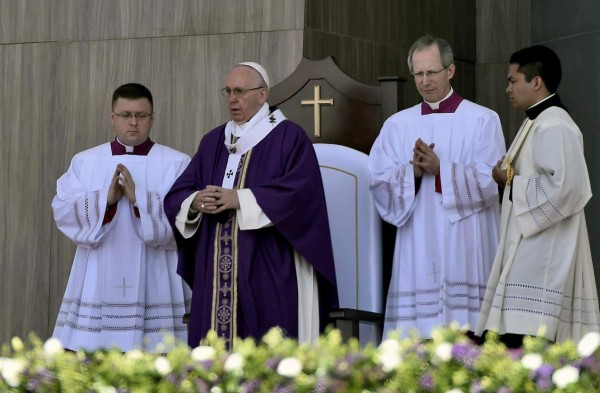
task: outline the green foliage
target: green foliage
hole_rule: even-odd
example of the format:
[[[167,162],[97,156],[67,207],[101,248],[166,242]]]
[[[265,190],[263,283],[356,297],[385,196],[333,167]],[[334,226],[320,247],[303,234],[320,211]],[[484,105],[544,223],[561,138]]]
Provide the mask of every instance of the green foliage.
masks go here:
[[[299,344],[294,340],[284,337],[280,329],[274,328],[257,343],[253,339],[236,340],[233,351],[226,351],[224,342],[213,333],[209,334],[197,348],[191,349],[182,344],[165,343],[166,354],[152,354],[135,350],[123,354],[117,350],[96,351],[92,353],[64,351],[60,343],[53,338],[43,342],[33,335],[25,342],[16,337],[0,349],[0,392],[130,392],[135,393],[206,392],[215,393],[238,392],[380,392],[585,392],[600,391],[600,334],[591,332],[577,344],[570,342],[551,344],[540,338],[526,338],[523,351],[507,350],[492,333],[483,346],[473,345],[457,326],[436,329],[431,340],[423,341],[415,337],[401,340],[398,336],[389,337],[377,347],[370,345],[362,349],[356,339],[344,344],[338,330],[330,330],[314,345]]]

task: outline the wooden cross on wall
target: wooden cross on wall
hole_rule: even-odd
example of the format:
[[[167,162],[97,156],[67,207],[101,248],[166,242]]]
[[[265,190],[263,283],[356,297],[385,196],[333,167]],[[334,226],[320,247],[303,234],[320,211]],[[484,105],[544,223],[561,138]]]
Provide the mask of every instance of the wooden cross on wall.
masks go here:
[[[313,105],[314,109],[314,133],[315,137],[321,137],[320,128],[320,105],[334,105],[334,101],[333,98],[327,99],[321,99],[320,94],[320,85],[314,85],[314,98],[311,100],[301,100],[301,105]]]

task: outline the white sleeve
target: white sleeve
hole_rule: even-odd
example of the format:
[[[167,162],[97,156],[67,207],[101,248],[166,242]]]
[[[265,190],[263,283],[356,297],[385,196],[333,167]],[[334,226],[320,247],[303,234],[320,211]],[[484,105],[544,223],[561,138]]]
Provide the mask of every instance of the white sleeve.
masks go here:
[[[202,215],[199,211],[194,217],[190,219],[189,215],[194,198],[199,191],[196,191],[183,201],[181,205],[181,208],[177,215],[175,219],[175,225],[177,229],[184,238],[187,239],[193,236],[197,230],[199,226]]]
[[[271,221],[258,204],[254,195],[250,189],[239,189],[237,191],[240,207],[237,211],[237,217],[239,228],[242,230],[247,230],[258,229],[272,225]]]

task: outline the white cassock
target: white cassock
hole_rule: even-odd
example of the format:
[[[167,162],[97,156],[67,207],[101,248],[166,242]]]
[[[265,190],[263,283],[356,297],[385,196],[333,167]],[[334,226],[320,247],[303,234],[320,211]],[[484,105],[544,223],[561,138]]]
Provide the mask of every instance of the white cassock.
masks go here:
[[[507,333],[542,336],[552,341],[578,340],[588,331],[599,331],[598,300],[584,212],[584,208],[592,194],[584,155],[581,132],[566,111],[558,107],[550,107],[542,112],[534,121],[514,162],[515,175],[510,186],[505,189],[502,207],[500,244],[488,285],[477,331],[492,330],[502,334]],[[512,188],[512,201],[508,198]]]
[[[455,322],[472,327],[476,325],[483,296],[498,242],[499,201],[498,188],[491,175],[493,167],[505,153],[504,140],[498,116],[495,112],[464,99],[454,113],[440,113],[421,115],[421,104],[392,115],[385,123],[370,153],[371,190],[375,198],[378,211],[384,220],[398,227],[395,244],[394,261],[385,314],[384,337],[398,328],[405,337],[416,328],[420,337],[429,339],[433,328]],[[435,175],[424,175],[417,194],[413,166],[409,163],[413,158],[413,148],[418,137],[428,144],[435,143],[434,151],[440,159],[441,193],[435,191]]]
[[[187,329],[181,318],[189,307],[190,291],[177,274],[177,252],[172,230],[163,209],[163,199],[173,183],[189,162],[189,156],[165,146],[154,144],[148,155],[112,155],[110,144],[106,143],[75,155],[68,170],[57,182],[57,193],[52,203],[56,223],[59,229],[76,244],[77,248],[71,272],[53,335],[61,341],[66,348],[92,350],[115,347],[124,352],[133,349],[166,352],[165,348],[156,346],[169,336],[186,343]],[[110,223],[103,225],[109,185],[118,163],[125,165],[134,179],[136,190],[136,202],[140,218],[136,217],[133,207],[125,196],[118,202],[116,214]]]

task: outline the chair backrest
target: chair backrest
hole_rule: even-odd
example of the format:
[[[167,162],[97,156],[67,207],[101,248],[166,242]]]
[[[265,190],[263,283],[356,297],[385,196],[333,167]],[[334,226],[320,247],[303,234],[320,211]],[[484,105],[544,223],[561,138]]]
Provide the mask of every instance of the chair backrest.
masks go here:
[[[368,153],[381,128],[384,121],[401,107],[401,94],[400,85],[405,81],[397,77],[379,77],[380,86],[367,85],[351,78],[338,68],[331,56],[321,60],[311,60],[303,58],[295,71],[284,80],[270,89],[268,103],[281,109],[287,118],[301,125],[314,143],[328,143],[344,145],[363,152]]]
[[[382,257],[381,220],[374,203],[369,187],[368,155],[345,146],[332,144],[316,143],[314,145],[321,171],[326,199],[335,261],[340,307],[375,312],[383,312],[382,287]],[[378,343],[380,338],[376,327],[368,324],[360,324],[360,339],[362,344],[369,342]]]

